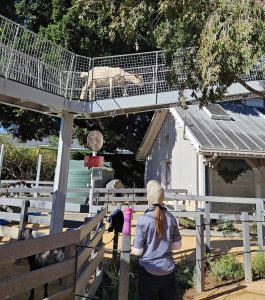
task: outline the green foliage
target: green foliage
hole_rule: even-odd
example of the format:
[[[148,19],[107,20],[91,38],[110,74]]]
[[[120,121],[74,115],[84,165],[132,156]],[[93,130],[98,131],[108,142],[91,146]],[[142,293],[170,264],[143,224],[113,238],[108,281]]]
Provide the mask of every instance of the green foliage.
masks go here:
[[[265,254],[264,252],[256,253],[252,256],[252,266],[253,274],[258,277],[261,278],[265,278]]]
[[[40,27],[43,26],[47,26],[50,21],[51,12],[52,8],[51,1],[41,0],[30,1],[26,0],[20,0],[16,1],[13,2],[15,2],[16,12],[21,24],[22,24],[26,26],[32,30],[36,32],[38,32]]]
[[[42,155],[42,164],[41,169],[40,180],[45,181],[52,181],[54,178],[54,173],[56,162],[56,152],[52,150],[44,149],[41,150],[36,148],[27,148],[22,145],[24,144],[16,143],[12,142],[11,137],[6,134],[0,134],[0,144],[5,144],[4,152],[4,156],[2,172],[2,178],[8,180],[34,180],[36,177],[36,170],[38,155],[40,152]]]
[[[176,263],[175,272],[176,279],[177,283],[177,289],[180,290],[184,291],[185,290],[192,287],[194,284],[194,266],[184,258],[181,259],[181,260]]]
[[[113,263],[106,268],[104,270],[105,274],[104,275],[103,281],[100,288],[99,287],[98,296],[103,300],[118,300],[119,280],[119,273],[118,268],[120,268]],[[131,260],[130,264],[129,283],[128,300],[137,300],[138,298],[138,261],[134,256]]]
[[[238,262],[237,262],[236,258],[232,255],[224,255],[215,261],[210,262],[210,273],[214,276],[220,280],[239,279],[244,276],[244,269],[242,264]]]
[[[250,222],[249,226],[249,230],[251,234],[256,235],[257,233],[257,223],[255,222]]]
[[[195,223],[195,221],[194,220],[187,217],[180,217],[179,220],[179,225],[184,228],[187,229],[194,229],[196,228]]]
[[[238,232],[238,231],[235,227],[233,222],[231,221],[226,221],[224,222],[220,221],[222,222],[217,225],[217,231],[223,231],[225,233]]]

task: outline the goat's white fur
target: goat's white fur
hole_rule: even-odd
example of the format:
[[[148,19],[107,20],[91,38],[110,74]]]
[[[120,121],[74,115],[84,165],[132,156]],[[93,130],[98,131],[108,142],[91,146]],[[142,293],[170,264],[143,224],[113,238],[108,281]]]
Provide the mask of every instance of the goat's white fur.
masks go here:
[[[114,85],[124,88],[123,96],[127,96],[126,80],[127,81],[139,86],[143,86],[144,82],[142,76],[137,74],[133,74],[129,73],[118,67],[95,67],[88,72],[82,72],[80,75],[81,78],[86,78],[86,82],[82,89],[80,97],[81,100],[85,100],[87,91],[89,90],[89,99],[92,100],[94,92],[97,87],[104,87],[109,86],[109,97],[112,98],[112,93]]]

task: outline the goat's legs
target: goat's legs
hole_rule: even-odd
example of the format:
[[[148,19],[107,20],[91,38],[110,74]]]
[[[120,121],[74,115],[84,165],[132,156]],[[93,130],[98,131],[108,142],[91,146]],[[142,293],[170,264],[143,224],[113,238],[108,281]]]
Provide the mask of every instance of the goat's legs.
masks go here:
[[[124,86],[124,91],[123,95],[124,97],[128,96],[127,87],[126,83]]]
[[[91,102],[94,98],[95,94],[96,85],[93,83],[89,90],[89,99]]]
[[[48,298],[48,283],[47,283],[45,284],[44,285],[44,298]]]
[[[88,86],[87,82],[86,82],[81,91],[80,100],[85,100],[87,92],[87,88]]]

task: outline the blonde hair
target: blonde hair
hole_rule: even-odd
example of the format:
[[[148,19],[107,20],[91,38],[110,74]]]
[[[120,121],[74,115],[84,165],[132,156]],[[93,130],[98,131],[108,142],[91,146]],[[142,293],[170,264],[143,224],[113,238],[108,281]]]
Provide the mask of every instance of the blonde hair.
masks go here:
[[[162,238],[163,230],[164,221],[165,215],[163,210],[157,205],[158,206],[155,206],[154,214],[155,218],[156,233],[159,238]]]

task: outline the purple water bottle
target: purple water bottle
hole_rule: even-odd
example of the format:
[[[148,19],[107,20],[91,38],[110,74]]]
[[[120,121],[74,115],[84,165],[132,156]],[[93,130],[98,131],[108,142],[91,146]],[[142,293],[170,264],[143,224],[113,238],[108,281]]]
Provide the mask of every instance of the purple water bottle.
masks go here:
[[[132,208],[128,207],[127,207],[124,212],[124,222],[123,229],[122,233],[125,235],[130,235],[131,233],[131,228],[132,212]]]

